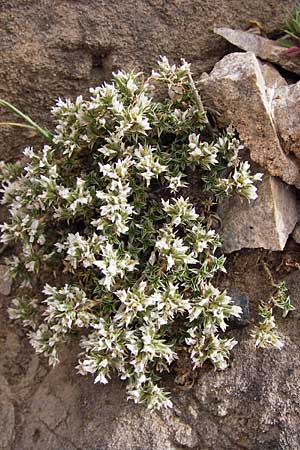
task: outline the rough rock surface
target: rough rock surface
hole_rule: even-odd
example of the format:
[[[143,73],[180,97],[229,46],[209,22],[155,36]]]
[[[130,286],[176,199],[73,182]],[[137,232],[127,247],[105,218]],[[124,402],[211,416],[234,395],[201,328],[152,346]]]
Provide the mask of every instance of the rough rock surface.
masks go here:
[[[293,231],[292,236],[292,237],[296,243],[300,243],[300,223],[297,223]]]
[[[232,334],[243,343],[235,348],[231,368],[224,372],[215,372],[210,368],[204,368],[190,390],[175,386],[172,373],[166,381],[172,391],[175,407],[172,412],[151,414],[145,409],[126,402],[124,385],[116,380],[106,386],[94,385],[92,379],[78,376],[74,369],[74,350],[67,351],[60,366],[50,370],[43,359],[34,354],[24,333],[7,319],[7,299],[0,292],[0,450],[242,450],[288,450],[300,448],[299,351],[299,320],[293,311],[289,320],[280,322],[280,332],[285,336],[286,346],[282,351],[254,351],[248,327]],[[182,57],[190,61],[196,77],[203,71],[207,71],[232,48],[226,41],[210,32],[214,26],[233,26],[246,29],[250,20],[258,20],[270,33],[279,30],[295,0],[280,2],[276,0],[232,0],[221,2],[217,0],[115,0],[0,0],[0,42],[1,54],[0,77],[0,97],[10,101],[43,125],[52,126],[49,110],[57,96],[70,97],[88,93],[88,87],[109,79],[112,70],[135,67],[149,71],[161,53],[176,63]],[[258,300],[269,297],[268,279],[257,262],[260,257],[268,257],[260,251],[247,250],[231,267],[224,283],[238,288],[250,295],[251,314]],[[0,158],[7,160],[18,155],[25,146],[42,142],[28,131],[1,127]],[[13,118],[1,109],[0,122]],[[6,212],[0,207],[1,223]],[[228,257],[229,263],[236,258],[235,254]]]
[[[12,282],[11,281],[7,276],[7,267],[4,265],[0,265],[0,293],[3,295],[9,295],[11,291]]]
[[[234,53],[227,55],[217,64],[209,75],[202,75],[200,88],[205,98],[209,99],[214,109],[219,112],[218,121],[220,126],[231,124],[238,130],[241,139],[250,152],[251,159],[266,169],[271,175],[280,177],[288,184],[300,185],[299,169],[295,161],[283,152],[277,135],[271,112],[269,98],[266,94],[266,86],[260,65],[254,54],[250,53]]]
[[[135,68],[151,71],[160,55],[166,55],[176,63],[183,57],[192,63],[192,67],[196,76],[202,72],[210,70],[217,61],[228,52],[231,47],[224,39],[212,33],[212,28],[219,26],[233,26],[239,28],[247,28],[251,20],[258,20],[269,33],[280,29],[286,17],[287,10],[293,6],[294,0],[287,0],[280,6],[277,0],[252,0],[250,5],[247,0],[232,0],[220,2],[219,0],[113,0],[0,0],[0,37],[1,55],[0,78],[0,97],[10,101],[31,116],[39,123],[51,127],[51,119],[48,111],[57,97],[74,97],[81,94],[88,94],[89,87],[110,79],[111,71],[120,68]],[[19,153],[23,148],[33,142],[31,131],[8,128],[1,131],[0,154],[5,160]],[[4,110],[0,110],[0,122],[11,118]]]
[[[275,91],[272,103],[272,112],[276,126],[277,132],[280,139],[285,150],[293,153],[300,159],[300,129],[299,125],[300,121],[300,82],[293,85],[278,87]]]
[[[293,317],[296,318],[300,319],[300,298],[299,294],[300,290],[300,271],[298,270],[297,270],[287,275],[285,279],[286,285],[288,289],[288,292],[290,296],[292,305],[296,308],[295,309],[293,313]]]
[[[228,40],[232,44],[243,50],[254,53],[258,57],[262,59],[281,66],[286,69],[300,75],[300,63],[299,58],[291,58],[286,53],[287,49],[279,45],[274,41],[250,32],[247,32],[223,27],[221,28],[215,28],[214,32]]]
[[[167,412],[150,413],[144,408],[127,401],[124,383],[114,380],[106,386],[94,385],[91,378],[77,375],[74,367],[76,363],[75,348],[70,347],[62,354],[62,364],[50,370],[43,358],[39,358],[34,354],[21,330],[7,320],[6,298],[2,296],[0,304],[1,311],[0,318],[1,333],[0,348],[1,404],[5,406],[0,411],[1,450],[214,450],[297,450],[300,446],[300,381],[299,377],[300,363],[298,356],[300,318],[296,310],[285,319],[278,319],[279,331],[285,342],[284,350],[255,350],[249,331],[253,325],[232,331],[232,336],[240,342],[234,349],[230,368],[223,372],[214,372],[209,365],[200,371],[191,388],[174,384],[174,372],[164,382],[172,392],[174,409]],[[251,318],[255,317],[258,301],[268,298],[273,288],[267,275],[259,264],[260,259],[266,260],[267,252],[248,250],[245,254],[229,256],[230,277],[224,275],[223,287],[235,287],[248,294],[251,305]],[[281,263],[278,259],[268,261],[271,268]]]
[[[275,90],[280,87],[285,86],[288,84],[285,78],[282,77],[279,72],[272,64],[265,62],[258,61],[261,69],[265,84],[266,90],[266,94],[269,99],[270,103],[273,99]]]
[[[294,189],[277,178],[264,174],[262,181],[258,183],[258,196],[256,200],[250,202],[238,196],[234,196],[227,199],[219,206],[218,213],[221,220],[221,227],[219,231],[223,241],[223,245],[222,249],[227,253],[239,250],[243,248],[263,248],[273,250],[283,250],[290,234],[293,230],[299,218],[299,210]]]

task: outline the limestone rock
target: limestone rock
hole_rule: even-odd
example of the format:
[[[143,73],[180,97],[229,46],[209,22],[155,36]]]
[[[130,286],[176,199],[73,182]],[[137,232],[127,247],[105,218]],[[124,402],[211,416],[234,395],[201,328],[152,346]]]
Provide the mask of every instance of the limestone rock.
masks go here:
[[[200,90],[219,114],[217,118],[219,126],[225,126],[232,124],[237,130],[242,141],[249,150],[251,159],[267,170],[271,175],[280,177],[288,184],[300,185],[299,169],[295,161],[283,152],[277,135],[271,112],[269,97],[266,93],[267,88],[263,76],[261,68],[257,59],[253,53],[233,53],[226,56],[219,62],[215,66],[211,73],[202,77],[200,83]]]
[[[296,196],[294,190],[279,179],[265,174],[261,183],[258,184],[258,198],[250,202],[238,196],[234,196],[225,200],[219,207],[218,211],[222,225],[219,231],[223,240],[223,249],[227,254],[244,248],[262,248],[276,251],[284,249],[287,239],[297,223],[299,216],[297,207]]]
[[[293,85],[277,87],[272,102],[272,111],[277,130],[278,135],[285,150],[293,153],[300,159],[300,82]]]
[[[4,265],[0,265],[0,291],[2,294],[3,295],[8,295],[10,294],[12,282],[11,281],[8,277],[7,272],[8,268]]]
[[[229,28],[223,27],[221,28],[215,28],[214,32],[227,40],[232,44],[243,50],[251,52],[262,59],[279,65],[288,70],[300,75],[300,62],[299,58],[291,58],[287,53],[287,49],[279,45],[272,40],[263,37],[253,33],[240,30],[236,30]]]

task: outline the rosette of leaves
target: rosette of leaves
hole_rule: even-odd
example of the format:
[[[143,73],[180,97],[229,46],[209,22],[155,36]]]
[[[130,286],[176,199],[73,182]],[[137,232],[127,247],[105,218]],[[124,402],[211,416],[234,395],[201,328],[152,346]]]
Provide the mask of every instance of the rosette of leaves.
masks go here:
[[[226,336],[227,318],[240,315],[240,308],[232,304],[230,297],[213,286],[213,277],[219,271],[224,271],[224,258],[220,251],[220,239],[211,226],[211,207],[222,197],[236,192],[248,199],[256,198],[255,182],[261,175],[250,175],[249,164],[239,160],[238,152],[241,146],[232,129],[219,133],[210,126],[191,77],[190,65],[183,61],[181,66],[170,65],[166,58],[161,58],[156,71],[147,79],[140,73],[118,71],[113,76],[112,82],[92,89],[90,99],[58,100],[52,111],[57,124],[54,133],[46,132],[49,143],[39,150],[25,148],[23,162],[1,165],[2,203],[9,206],[10,220],[1,226],[3,244],[16,243],[16,253],[8,261],[11,276],[16,280],[17,294],[9,311],[10,317],[22,322],[36,351],[48,357],[51,365],[59,362],[59,350],[70,338],[79,340],[78,372],[95,374],[95,382],[106,383],[114,372],[127,382],[128,397],[153,409],[172,405],[168,394],[159,384],[160,373],[168,371],[183,349],[188,353],[195,368],[209,360],[218,370],[227,367],[230,351],[237,342]]]

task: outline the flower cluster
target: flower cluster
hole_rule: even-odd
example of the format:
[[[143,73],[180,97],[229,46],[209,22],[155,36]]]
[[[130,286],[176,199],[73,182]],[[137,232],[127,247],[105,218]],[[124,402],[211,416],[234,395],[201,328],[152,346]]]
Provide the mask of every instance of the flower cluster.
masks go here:
[[[286,317],[289,312],[295,309],[291,304],[290,298],[287,294],[287,288],[284,281],[275,285],[276,290],[275,294],[271,298],[268,304],[264,304],[259,307],[259,315],[261,319],[260,323],[255,328],[252,333],[252,335],[255,339],[255,346],[261,348],[274,347],[280,349],[284,346],[284,342],[280,337],[277,331],[277,327],[273,311],[275,306],[283,311],[282,316]]]
[[[169,370],[183,348],[188,352],[195,369],[208,360],[217,370],[227,367],[230,351],[237,342],[226,336],[227,319],[240,314],[240,308],[232,304],[230,297],[213,286],[212,279],[219,270],[224,270],[224,258],[220,252],[220,239],[214,230],[210,228],[212,212],[202,200],[209,198],[212,207],[220,196],[236,192],[250,200],[256,197],[255,183],[260,177],[251,175],[248,163],[240,161],[238,153],[241,145],[231,128],[221,134],[209,127],[206,115],[200,108],[187,62],[178,67],[162,57],[157,71],[145,81],[142,73],[113,73],[113,82],[91,89],[91,99],[59,100],[52,111],[57,123],[51,144],[36,152],[30,147],[24,151],[24,166],[0,164],[3,204],[8,204],[11,216],[10,221],[1,226],[3,243],[18,242],[18,253],[8,262],[11,274],[19,285],[20,296],[14,300],[10,312],[11,318],[19,320],[29,329],[30,340],[36,351],[48,357],[50,364],[58,363],[60,346],[76,333],[81,338],[78,371],[82,374],[94,374],[95,382],[106,383],[114,371],[127,382],[129,398],[153,408],[172,405],[168,395],[158,384],[160,372]],[[191,200],[195,183],[201,191],[196,205]]]

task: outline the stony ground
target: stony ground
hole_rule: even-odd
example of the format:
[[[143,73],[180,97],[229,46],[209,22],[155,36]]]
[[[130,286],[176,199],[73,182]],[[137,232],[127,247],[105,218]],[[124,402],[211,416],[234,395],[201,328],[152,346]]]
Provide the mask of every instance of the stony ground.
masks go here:
[[[0,368],[1,379],[0,438],[1,449],[10,450],[172,450],[193,449],[197,450],[238,449],[265,450],[298,449],[300,441],[299,354],[300,303],[299,298],[300,276],[293,266],[300,263],[300,255],[296,245],[290,241],[285,252],[271,253],[259,250],[248,250],[231,255],[228,260],[229,274],[220,278],[219,284],[225,287],[233,287],[247,293],[250,300],[250,324],[242,328],[233,328],[232,333],[240,342],[233,352],[231,367],[223,372],[214,372],[208,365],[192,376],[184,362],[163,381],[172,392],[174,407],[173,411],[153,413],[126,401],[124,384],[116,380],[106,386],[94,385],[92,379],[79,376],[74,371],[76,348],[66,348],[61,366],[50,370],[45,361],[35,355],[27,342],[23,332],[8,321],[6,312],[7,296],[2,295],[1,313]],[[266,264],[272,272],[275,280],[285,278],[291,291],[293,302],[298,310],[287,319],[279,321],[279,332],[285,338],[284,350],[255,350],[249,334],[256,316],[257,302],[270,296],[271,286]],[[186,383],[181,386],[173,381],[181,376],[186,378]]]
[[[10,297],[0,269],[0,450],[240,450],[296,450],[300,448],[299,346],[300,304],[299,247],[290,238],[284,252],[270,252],[262,250],[243,250],[228,257],[228,275],[220,277],[219,284],[224,287],[240,289],[248,294],[250,305],[250,324],[242,328],[232,328],[232,334],[241,342],[233,351],[231,367],[224,372],[216,372],[206,366],[193,378],[183,360],[181,366],[164,380],[172,394],[175,406],[171,412],[153,413],[127,402],[124,385],[116,380],[106,386],[94,385],[92,379],[79,376],[74,371],[76,348],[67,348],[60,366],[50,371],[45,361],[34,354],[22,330],[8,321],[6,310]],[[225,26],[247,28],[251,19],[260,22],[267,32],[275,36],[293,1],[229,0],[221,2],[214,0],[141,0],[137,1],[81,0],[68,1],[54,0],[0,0],[0,43],[1,55],[0,78],[0,97],[11,101],[42,124],[51,125],[48,110],[57,96],[73,96],[87,92],[88,87],[107,79],[113,69],[138,67],[149,71],[160,54],[165,54],[177,62],[181,56],[192,62],[196,75],[211,68],[221,57],[233,49],[225,41],[209,32],[211,26]],[[257,303],[269,297],[272,288],[266,265],[277,281],[286,278],[294,304],[298,309],[286,319],[279,321],[279,330],[285,341],[284,350],[255,350],[250,335],[252,322],[256,320]],[[19,155],[22,148],[37,139],[26,131],[1,129],[0,155],[4,161]],[[184,385],[175,384],[175,377],[187,380]],[[1,121],[9,118],[1,110]],[[3,208],[0,212],[1,220],[6,216]]]

